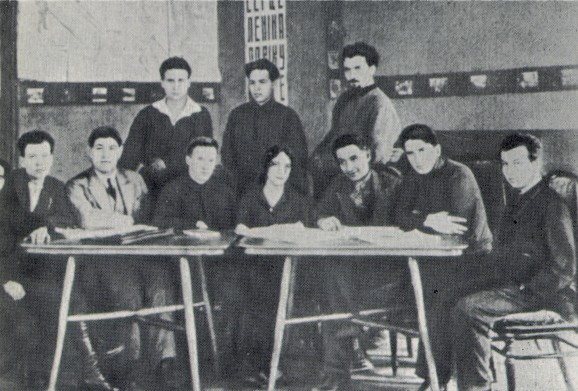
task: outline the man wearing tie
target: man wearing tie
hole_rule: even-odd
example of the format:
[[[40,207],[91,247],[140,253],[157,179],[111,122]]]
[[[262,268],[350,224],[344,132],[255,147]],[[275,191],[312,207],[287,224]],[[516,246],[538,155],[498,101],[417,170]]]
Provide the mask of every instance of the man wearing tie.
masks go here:
[[[18,245],[24,238],[34,244],[47,243],[54,234],[55,227],[63,228],[74,223],[74,216],[65,194],[64,183],[49,175],[52,166],[55,141],[49,133],[39,130],[34,130],[23,134],[17,142],[21,168],[10,173],[0,195],[0,277],[3,281],[4,290],[15,300],[21,301],[17,306],[12,302],[9,308],[21,310],[25,316],[30,315],[30,321],[16,323],[15,328],[26,328],[27,345],[25,355],[28,361],[27,376],[29,382],[26,387],[41,388],[47,380],[47,363],[50,363],[56,336],[56,323],[60,289],[63,273],[60,262],[48,262],[40,257],[34,257],[23,254]],[[10,337],[4,336],[2,349],[6,348]],[[43,327],[31,329],[35,322],[41,323]],[[13,333],[22,335],[21,331],[12,329]]]
[[[67,182],[68,195],[77,212],[81,227],[88,230],[121,228],[145,222],[149,212],[148,190],[141,175],[133,171],[116,168],[122,152],[122,140],[117,130],[111,127],[100,127],[93,130],[88,140],[89,148],[88,153],[93,166]],[[112,257],[108,259],[101,258],[81,263],[80,279],[82,283],[80,306],[81,311],[90,308],[98,311],[135,310],[147,305],[156,307],[166,305],[173,296],[169,271],[165,263],[153,260],[142,261],[134,258]],[[119,332],[128,357],[128,364],[121,373],[122,387],[131,387],[139,375],[141,350],[145,351],[150,362],[142,368],[159,369],[159,389],[171,389],[171,375],[176,353],[174,335],[171,331],[151,327],[149,335],[141,341],[141,331],[136,322]],[[92,386],[96,384],[103,390],[112,388],[100,373],[86,324],[81,324],[82,342],[87,362],[94,371],[86,374],[84,382]],[[166,313],[159,316],[165,320],[171,320],[173,315]]]

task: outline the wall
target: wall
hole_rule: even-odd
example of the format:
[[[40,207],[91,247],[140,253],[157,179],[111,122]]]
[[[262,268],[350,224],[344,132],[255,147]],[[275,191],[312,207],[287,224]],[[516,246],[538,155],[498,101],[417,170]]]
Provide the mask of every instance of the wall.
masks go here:
[[[378,71],[379,75],[390,75],[517,68],[522,67],[578,64],[578,53],[576,47],[578,4],[570,2],[361,2],[345,1],[343,5],[343,22],[347,32],[346,43],[363,40],[376,46],[382,57]],[[562,166],[578,173],[578,126],[578,91],[553,92],[440,98],[426,98],[395,100],[394,103],[404,125],[416,122],[429,124],[436,129],[450,130],[537,129],[564,129],[568,132],[544,133],[547,152],[556,152],[547,156],[547,167]]]
[[[302,118],[310,149],[319,142],[326,131],[330,116],[330,103],[327,90],[325,19],[329,7],[335,7],[334,2],[305,1],[288,1],[287,6],[288,66],[289,82],[289,104]],[[219,24],[220,54],[219,59],[221,72],[223,79],[221,90],[222,99],[220,107],[222,130],[231,109],[247,100],[245,89],[244,60],[243,1],[220,1],[218,6]]]
[[[220,81],[218,65],[218,36],[217,7],[214,2],[118,2],[114,3],[58,2],[20,2],[18,47],[19,51],[19,77],[47,81],[158,81],[158,66],[167,56],[180,55],[188,59],[193,69],[192,79],[196,81]],[[18,134],[40,127],[54,135],[57,143],[56,156],[53,172],[56,177],[66,180],[88,166],[85,150],[87,138],[93,128],[103,125],[111,125],[117,128],[125,139],[133,119],[143,106],[134,104],[108,105],[35,106],[20,107]],[[221,128],[218,104],[203,104],[209,109],[217,134]]]

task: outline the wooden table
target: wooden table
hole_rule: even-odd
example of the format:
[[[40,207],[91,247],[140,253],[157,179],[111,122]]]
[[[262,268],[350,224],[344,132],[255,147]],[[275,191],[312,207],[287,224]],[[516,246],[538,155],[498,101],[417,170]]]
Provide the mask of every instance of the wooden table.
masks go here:
[[[294,318],[289,317],[292,310],[295,279],[295,263],[298,257],[308,256],[323,257],[360,257],[375,256],[392,257],[397,256],[407,257],[416,303],[420,336],[425,349],[428,370],[432,391],[439,391],[438,380],[427,327],[424,304],[423,291],[417,257],[442,257],[459,256],[467,246],[457,237],[436,236],[433,240],[422,241],[418,240],[412,241],[409,233],[398,236],[385,239],[378,244],[356,239],[347,239],[336,241],[332,243],[294,243],[252,238],[245,238],[240,242],[240,246],[244,247],[246,254],[272,256],[285,256],[275,328],[274,343],[268,387],[268,391],[274,391],[284,334],[286,325],[353,318],[353,314],[331,314]],[[362,311],[371,314],[372,310]],[[390,261],[396,258],[385,258]]]
[[[49,255],[60,255],[68,257],[59,312],[58,328],[56,348],[49,383],[49,391],[55,390],[63,349],[67,323],[72,322],[124,318],[184,310],[185,318],[185,328],[190,360],[190,367],[193,391],[201,391],[198,367],[197,340],[193,307],[205,307],[217,373],[219,370],[218,365],[216,336],[213,321],[212,310],[209,299],[202,257],[223,255],[225,251],[235,239],[235,235],[231,233],[224,233],[217,239],[203,240],[186,236],[176,236],[161,238],[145,244],[117,245],[94,245],[82,244],[78,241],[58,240],[49,244],[41,245],[22,244],[22,246],[27,253]],[[183,304],[172,305],[153,308],[147,308],[135,311],[121,311],[106,313],[69,315],[69,310],[76,265],[75,257],[80,255],[103,256],[130,256],[141,257],[143,264],[147,262],[148,256],[156,256],[148,259],[158,259],[158,257],[178,257],[180,261],[180,273],[182,289]],[[193,297],[191,275],[188,257],[195,257],[197,261],[201,279],[203,300],[195,303]]]

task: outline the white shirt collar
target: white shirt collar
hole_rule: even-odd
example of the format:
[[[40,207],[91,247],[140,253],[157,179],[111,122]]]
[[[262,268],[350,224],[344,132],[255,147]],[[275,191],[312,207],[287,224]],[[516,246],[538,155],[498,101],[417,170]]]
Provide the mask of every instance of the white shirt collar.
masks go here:
[[[110,174],[106,175],[95,170],[94,171],[99,180],[103,183],[105,187],[108,186],[107,181],[109,179],[111,179],[111,181],[114,187],[116,187],[116,182],[117,170]]]
[[[166,102],[166,97],[160,100],[153,103],[152,106],[159,111],[159,112],[168,116],[173,126],[182,118],[190,116],[195,113],[201,112],[202,109],[201,106],[189,97],[187,95],[187,99],[184,107],[180,114],[175,117],[172,116]]]
[[[28,186],[30,202],[30,210],[32,213],[35,209],[38,203],[40,194],[42,190],[45,178],[41,178],[43,180],[33,181],[32,180],[28,182]]]

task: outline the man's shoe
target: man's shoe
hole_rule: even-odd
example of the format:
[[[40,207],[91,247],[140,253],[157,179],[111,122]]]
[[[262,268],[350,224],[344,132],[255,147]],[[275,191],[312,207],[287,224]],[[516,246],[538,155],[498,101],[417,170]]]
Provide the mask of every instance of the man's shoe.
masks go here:
[[[353,358],[351,367],[350,372],[353,373],[370,370],[372,370],[375,368],[373,364],[368,357],[365,351],[361,346],[357,337],[353,342],[353,353],[354,357]]]
[[[417,391],[427,391],[431,389],[429,380],[424,380],[424,381],[419,387]],[[445,384],[440,384],[439,386],[439,390],[442,391],[447,391],[447,388]]]
[[[312,388],[311,391],[351,391],[351,383],[350,379],[346,378],[339,378],[333,375],[326,375],[321,383],[317,386]]]
[[[176,363],[175,358],[164,358],[159,365],[159,383],[162,390],[170,391],[175,390],[179,387],[179,383],[177,378]]]

